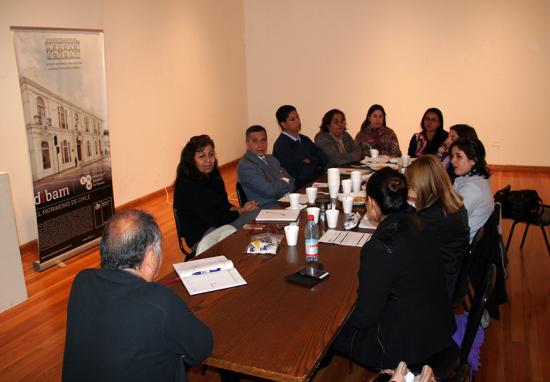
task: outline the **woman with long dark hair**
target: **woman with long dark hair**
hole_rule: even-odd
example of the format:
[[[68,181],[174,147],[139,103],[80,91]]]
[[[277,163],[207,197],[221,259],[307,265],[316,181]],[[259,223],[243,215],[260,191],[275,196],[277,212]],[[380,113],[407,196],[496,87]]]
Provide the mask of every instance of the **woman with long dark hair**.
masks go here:
[[[421,131],[413,135],[409,143],[408,154],[410,157],[417,158],[426,155],[435,155],[447,137],[448,133],[444,130],[443,115],[440,109],[432,107],[426,110],[421,120]]]
[[[183,233],[187,244],[194,249],[203,236],[210,231],[226,224],[230,224],[237,229],[255,217],[249,213],[257,209],[256,201],[247,202],[241,209],[229,203],[224,182],[219,171],[216,158],[214,142],[208,135],[193,136],[182,150],[175,183],[174,198],[174,206],[177,210],[183,229]]]
[[[391,157],[401,157],[401,152],[397,136],[393,130],[386,125],[386,113],[382,105],[374,104],[368,110],[365,120],[362,124],[360,130],[354,140],[363,148],[364,154],[370,156],[370,149],[377,149],[380,155],[387,155]]]

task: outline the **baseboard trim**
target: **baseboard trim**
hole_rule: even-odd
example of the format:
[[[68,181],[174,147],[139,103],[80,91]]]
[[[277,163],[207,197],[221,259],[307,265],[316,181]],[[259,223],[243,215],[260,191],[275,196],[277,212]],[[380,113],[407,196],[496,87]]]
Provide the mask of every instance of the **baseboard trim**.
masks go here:
[[[550,166],[535,166],[513,165],[503,165],[489,164],[488,167],[490,171],[518,171],[532,173],[532,172],[541,173],[550,173]]]
[[[39,240],[35,239],[31,241],[30,241],[19,246],[19,249],[22,256],[26,253],[29,252],[37,252],[38,250],[38,241]]]
[[[127,210],[132,209],[136,204],[144,202],[160,196],[164,194],[169,193],[173,190],[173,185],[168,185],[168,186],[138,198],[128,202],[115,207],[116,212],[119,212]]]
[[[172,184],[158,190],[128,202],[115,207],[116,212],[132,209],[136,204],[144,202],[157,197],[163,194],[169,193],[173,191],[173,184]],[[22,256],[26,253],[34,251],[34,252],[38,252],[38,241],[39,240],[35,239],[30,241],[19,246],[20,252]],[[219,166],[219,169],[222,170],[229,168],[236,165],[241,158],[238,158],[233,160]]]

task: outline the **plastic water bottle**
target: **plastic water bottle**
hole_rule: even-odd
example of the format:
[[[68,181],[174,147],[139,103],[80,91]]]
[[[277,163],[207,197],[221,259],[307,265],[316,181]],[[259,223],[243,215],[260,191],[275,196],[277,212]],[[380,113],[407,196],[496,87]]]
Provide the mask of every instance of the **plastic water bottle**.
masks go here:
[[[305,246],[306,262],[313,263],[318,261],[318,245],[319,237],[318,228],[315,223],[313,215],[308,215],[304,233],[305,239]]]

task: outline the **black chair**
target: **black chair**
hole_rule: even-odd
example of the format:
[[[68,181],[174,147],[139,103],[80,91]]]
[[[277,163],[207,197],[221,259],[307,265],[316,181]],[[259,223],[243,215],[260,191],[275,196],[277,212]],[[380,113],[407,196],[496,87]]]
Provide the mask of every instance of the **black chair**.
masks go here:
[[[481,323],[481,320],[494,287],[497,274],[497,269],[496,265],[491,263],[488,267],[483,280],[483,287],[481,291],[475,295],[469,313],[464,337],[460,348],[459,365],[457,371],[464,367],[468,362],[468,358],[470,354],[476,335]]]
[[[464,298],[468,295],[470,282],[469,274],[473,263],[473,258],[475,257],[479,242],[483,236],[484,232],[483,227],[478,230],[463,260],[462,264],[456,284],[452,302],[454,308],[464,303]]]
[[[186,244],[183,234],[183,227],[179,218],[178,212],[176,207],[173,207],[173,210],[176,228],[177,234],[178,243],[181,251],[184,255],[185,256],[185,260],[183,261],[187,261],[194,257],[195,257],[195,252],[188,248],[187,243]]]
[[[550,223],[550,205],[543,204],[543,211],[542,215],[536,218],[528,218],[520,220],[514,220],[508,241],[507,249],[510,243],[514,229],[517,223],[525,223],[526,225],[525,229],[520,246],[520,249],[523,249],[524,244],[527,234],[528,230],[531,225],[535,225],[540,227],[545,241],[548,254],[550,255],[550,246],[548,238],[546,232],[546,228]]]
[[[464,337],[462,343],[454,359],[450,360],[452,366],[449,370],[449,356],[452,356],[452,349],[441,352],[432,357],[427,364],[432,367],[435,373],[438,381],[453,382],[460,382],[465,381],[470,369],[468,359],[483,315],[495,284],[497,271],[496,265],[491,263],[487,268],[484,277],[482,290],[474,296],[473,301],[470,307]]]
[[[468,380],[470,369],[469,364],[465,363],[467,364],[464,364],[459,366],[454,379],[453,382],[465,382]]]
[[[242,189],[242,185],[238,182],[236,184],[236,190],[239,203],[240,207],[243,207],[244,205],[248,200],[243,188]]]
[[[507,266],[508,262],[507,249],[504,243],[503,237],[502,220],[502,206],[500,202],[495,202],[495,211],[492,213],[496,215],[497,219],[498,244],[500,251],[500,267],[502,268],[504,280],[508,278]]]

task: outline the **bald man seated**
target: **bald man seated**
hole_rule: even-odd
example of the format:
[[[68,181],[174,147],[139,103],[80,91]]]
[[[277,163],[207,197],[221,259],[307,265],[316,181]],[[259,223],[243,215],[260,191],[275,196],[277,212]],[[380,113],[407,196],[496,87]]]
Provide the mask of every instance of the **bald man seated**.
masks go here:
[[[187,381],[186,369],[198,364],[210,355],[214,343],[210,329],[193,315],[182,299],[168,288],[153,281],[157,275],[162,261],[161,234],[157,224],[152,216],[144,212],[132,210],[116,214],[106,224],[100,246],[101,269],[84,269],[75,278],[68,303],[67,330],[62,376],[62,380],[68,382],[81,381]]]

